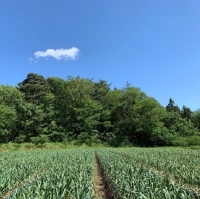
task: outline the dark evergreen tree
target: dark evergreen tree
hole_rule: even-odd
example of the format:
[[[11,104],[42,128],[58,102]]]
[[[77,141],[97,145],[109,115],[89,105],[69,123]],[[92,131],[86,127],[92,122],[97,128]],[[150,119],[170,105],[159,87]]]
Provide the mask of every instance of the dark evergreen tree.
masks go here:
[[[189,107],[183,106],[182,111],[181,109],[181,114],[184,119],[189,120],[191,119],[192,113],[192,112]]]
[[[40,75],[32,73],[29,73],[24,81],[18,84],[19,87],[18,87],[21,92],[25,94],[25,98],[27,102],[30,102],[36,105],[39,104],[42,99],[49,91],[49,87],[48,83],[44,77]]]
[[[105,97],[110,90],[110,85],[112,84],[108,84],[107,81],[101,80],[98,81],[100,82],[95,82],[94,85],[94,92],[92,96],[92,100],[93,99],[101,103],[105,103]]]
[[[195,127],[197,127],[200,132],[200,109],[198,109],[194,111],[191,115],[191,120]]]
[[[175,103],[172,99],[171,97],[169,100],[168,106],[167,104],[166,109],[168,112],[173,112],[171,111],[179,113],[180,114],[181,113],[180,108],[176,105],[175,104]]]

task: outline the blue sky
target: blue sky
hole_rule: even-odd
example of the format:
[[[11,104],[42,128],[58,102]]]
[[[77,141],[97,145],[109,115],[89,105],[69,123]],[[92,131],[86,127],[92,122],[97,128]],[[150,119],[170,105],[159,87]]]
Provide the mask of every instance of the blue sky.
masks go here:
[[[27,74],[31,72],[37,73],[44,76],[45,78],[54,76],[66,79],[70,75],[74,77],[79,76],[85,78],[93,78],[96,82],[100,79],[106,80],[108,83],[112,83],[111,87],[123,88],[128,82],[144,91],[147,95],[155,98],[164,106],[168,105],[169,98],[172,98],[181,109],[184,104],[194,110],[200,108],[200,11],[200,0],[195,0],[191,1],[187,0],[170,0],[166,1],[156,0],[50,0],[20,0],[16,1],[12,0],[0,0],[0,83],[4,85],[11,85],[15,86],[26,78]]]

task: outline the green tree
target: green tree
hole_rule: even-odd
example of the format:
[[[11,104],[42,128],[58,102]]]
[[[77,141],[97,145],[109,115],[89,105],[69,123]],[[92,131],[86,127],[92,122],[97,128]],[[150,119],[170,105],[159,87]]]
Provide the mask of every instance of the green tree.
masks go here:
[[[66,90],[66,81],[60,78],[55,77],[51,77],[46,79],[50,87],[50,92],[53,94],[54,98],[52,101],[52,105],[54,108],[54,116],[53,114],[54,119],[54,123],[56,126],[56,131],[54,131],[54,137],[59,137],[59,140],[63,138],[61,137],[65,137],[65,132],[66,134],[67,129],[66,129],[68,122],[66,118],[67,112],[69,111],[68,108],[68,101],[67,103],[68,94]]]
[[[163,120],[167,129],[169,130],[170,134],[174,136],[174,140],[175,139],[178,137],[184,137],[196,135],[197,131],[190,119],[191,119],[191,115],[192,113],[190,109],[185,106],[184,105],[181,111],[180,111],[179,107],[174,105],[176,104],[174,102],[170,97],[169,103],[166,107],[166,109],[168,112],[168,113],[164,120]]]
[[[31,73],[29,73],[24,81],[18,84],[19,86],[19,90],[23,93],[25,94],[25,98],[27,102],[30,102],[36,105],[39,104],[43,97],[47,94],[49,90],[49,86],[48,83],[43,76],[37,74]]]
[[[185,137],[195,135],[197,133],[197,129],[196,129],[193,124],[189,119],[189,121],[183,118],[182,118],[180,114],[176,112],[168,112],[168,113],[164,119],[165,126],[174,137]]]
[[[180,114],[181,113],[180,108],[176,105],[175,104],[175,103],[172,99],[171,97],[169,100],[168,106],[167,104],[166,109],[168,112],[173,112],[171,111],[179,113]]]
[[[66,134],[71,134],[76,137],[82,132],[91,132],[92,130],[96,130],[97,122],[99,115],[98,110],[100,109],[99,104],[91,99],[94,92],[94,85],[92,81],[88,79],[84,79],[79,77],[73,78],[69,76],[67,80],[63,80],[58,78],[48,78],[47,80],[49,83],[51,92],[55,95],[54,105],[56,114],[56,119],[57,123],[62,129]]]
[[[1,140],[11,141],[15,139],[15,137],[19,135],[19,130],[18,125],[20,121],[19,122],[20,108],[21,104],[25,101],[24,99],[24,95],[18,91],[19,90],[14,87],[10,86],[6,86],[0,85],[0,96],[1,114],[0,112],[1,118],[0,132],[1,130],[2,134],[0,135],[4,136],[3,135],[7,136],[5,138],[1,137]]]
[[[92,99],[101,103],[105,103],[105,98],[108,93],[110,90],[110,85],[112,84],[108,84],[107,81],[102,80],[98,80],[100,81],[94,83],[94,92],[92,96]]]
[[[134,120],[136,130],[135,131],[135,136],[137,140],[137,141],[140,145],[144,145],[148,146],[148,145],[152,146],[157,145],[169,145],[172,137],[170,135],[168,130],[164,125],[163,119],[165,118],[167,113],[165,109],[153,98],[148,97],[138,102],[136,106],[134,108],[134,112],[135,112],[137,116]]]
[[[106,101],[106,106],[107,110],[109,110],[111,114],[111,119],[112,131],[114,134],[115,140],[113,141],[115,144],[126,143],[135,143],[135,126],[134,119],[136,116],[136,114],[134,110],[134,107],[138,102],[146,97],[145,93],[141,92],[142,91],[138,88],[129,86],[128,84],[124,89],[115,89],[107,94]]]
[[[51,135],[56,128],[56,125],[54,121],[54,106],[53,108],[54,95],[50,93],[49,89],[49,85],[46,79],[42,76],[37,74],[31,73],[29,73],[24,81],[20,83],[18,88],[20,92],[24,94],[25,96],[26,103],[21,104],[20,109],[21,114],[18,117],[21,122],[20,123],[20,133],[19,137],[21,136],[25,136],[27,141],[32,137],[36,137],[42,135]]]
[[[13,136],[13,132],[15,129],[17,117],[17,115],[16,111],[14,107],[10,107],[2,104],[0,104],[0,141],[1,143],[11,141]]]
[[[24,95],[18,91],[18,89],[14,87],[10,86],[6,86],[0,85],[0,104],[4,104],[10,107],[12,107],[16,108],[18,104],[19,105],[24,99]]]
[[[187,120],[190,120],[192,115],[192,112],[189,107],[183,106],[181,112],[182,117]]]
[[[198,128],[199,132],[200,130],[200,109],[198,109],[194,111],[191,115],[191,120],[194,126]]]

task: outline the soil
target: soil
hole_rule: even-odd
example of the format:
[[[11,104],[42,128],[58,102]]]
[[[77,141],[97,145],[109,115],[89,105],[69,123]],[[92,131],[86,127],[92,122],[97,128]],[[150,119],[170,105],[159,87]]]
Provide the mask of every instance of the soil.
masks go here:
[[[95,170],[94,181],[94,185],[95,199],[115,199],[109,186],[109,181],[105,174],[103,170],[103,168],[98,157],[96,153],[95,154]]]

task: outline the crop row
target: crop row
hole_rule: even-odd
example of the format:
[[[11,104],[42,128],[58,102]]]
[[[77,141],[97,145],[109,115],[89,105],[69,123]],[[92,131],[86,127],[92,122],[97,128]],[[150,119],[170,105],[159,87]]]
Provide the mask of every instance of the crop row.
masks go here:
[[[124,148],[116,149],[95,149],[96,157],[94,151],[90,149],[46,150],[36,151],[2,153],[0,157],[0,198],[5,199],[25,199],[29,198],[42,199],[89,199],[94,198],[94,176],[95,157],[97,158],[103,168],[105,176],[116,199],[194,199],[199,198],[198,193],[200,170],[199,172],[200,159],[198,151],[173,149],[166,149]],[[191,188],[188,184],[193,185],[197,187],[197,191]]]
[[[37,154],[38,156],[33,155],[28,160],[26,155],[25,159],[21,158],[16,158],[14,165],[18,164],[19,159],[24,160],[24,163],[22,160],[22,165],[15,166],[8,171],[5,175],[2,171],[0,174],[0,179],[12,179],[8,182],[13,182],[9,184],[9,188],[6,188],[7,184],[1,182],[2,187],[1,188],[5,192],[1,192],[1,198],[20,198],[34,198],[38,199],[45,198],[51,199],[64,198],[72,198],[83,199],[92,198],[93,182],[93,167],[94,163],[93,152],[92,150],[61,150],[59,151],[47,153],[43,152]],[[18,177],[18,180],[14,181],[12,175],[18,176],[18,171],[20,176],[22,177]],[[23,184],[20,182],[26,178],[27,176],[29,180]],[[38,171],[38,175],[34,175],[34,172]],[[20,185],[15,183],[20,183]],[[38,165],[38,168],[35,166]],[[20,174],[24,173],[24,175]]]
[[[128,158],[122,154],[109,152],[109,151],[101,149],[97,149],[97,154],[100,160],[106,174],[110,180],[111,187],[114,193],[116,198],[123,198],[132,199],[136,198],[143,199],[187,199],[198,198],[198,196],[193,192],[182,187],[181,184],[176,183],[167,176],[163,176],[156,173],[148,169],[142,165],[137,163],[134,159]]]
[[[160,148],[122,148],[120,149],[111,149],[116,153],[118,153],[123,154],[129,158],[131,158],[135,162],[143,165],[149,168],[151,168],[155,170],[163,172],[163,174],[170,176],[170,178],[183,184],[189,184],[194,186],[195,187],[200,187],[200,154],[198,150],[181,149],[165,148],[164,149]]]

